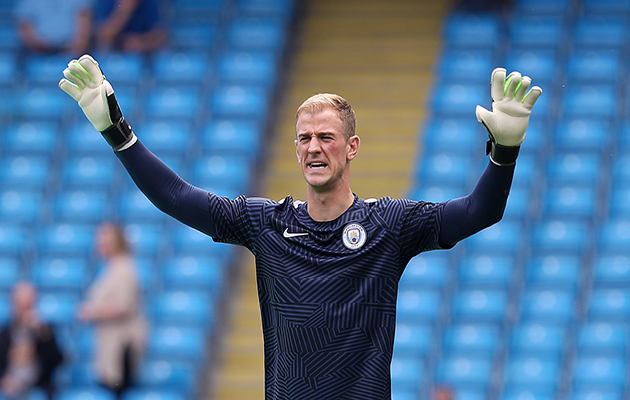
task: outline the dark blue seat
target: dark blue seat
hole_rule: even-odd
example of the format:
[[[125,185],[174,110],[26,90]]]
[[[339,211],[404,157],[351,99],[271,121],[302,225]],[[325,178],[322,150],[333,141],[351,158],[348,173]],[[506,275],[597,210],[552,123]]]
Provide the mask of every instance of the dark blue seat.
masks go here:
[[[194,51],[192,52],[212,50],[216,45],[218,33],[216,25],[205,21],[199,22],[184,21],[175,21],[170,27],[169,43],[174,51]]]
[[[466,246],[471,249],[477,251],[486,251],[491,250],[499,254],[504,254],[511,255],[519,249],[523,241],[520,233],[521,227],[521,222],[504,220],[485,229],[470,237],[465,240]]]
[[[88,120],[82,120],[71,125],[67,134],[67,141],[64,142],[64,146],[66,146],[72,155],[87,154],[107,156],[111,157],[111,148],[103,138],[102,136]]]
[[[105,73],[107,79],[118,92],[118,87],[123,87],[131,85],[136,85],[146,75],[143,55],[141,53],[112,51],[95,52],[94,57],[98,62],[100,67]]]
[[[249,160],[243,157],[227,156],[212,156],[210,157],[200,157],[193,163],[192,170],[192,181],[200,185],[212,185],[230,187],[243,191],[247,189],[251,180],[251,176]]]
[[[237,17],[232,20],[227,28],[227,42],[230,47],[234,49],[267,50],[278,52],[284,48],[285,40],[285,27],[282,21],[274,18]]]
[[[540,16],[520,15],[510,20],[509,27],[509,35],[510,41],[513,46],[522,48],[527,47],[536,49],[557,47],[566,40],[566,32],[562,22],[557,18],[547,18]]]
[[[509,72],[515,70],[531,77],[533,84],[537,84],[545,86],[544,84],[551,81],[557,72],[558,58],[554,51],[540,51],[537,49],[533,48],[531,49],[522,49],[514,50],[508,53],[505,60],[505,65]]]
[[[141,137],[143,142],[151,151],[162,154],[182,154],[187,150],[190,143],[194,138],[190,123],[184,119],[175,121],[171,120],[163,120],[151,121],[134,127],[134,131],[138,133]]]
[[[61,389],[55,396],[55,400],[84,400],[88,399],[93,400],[115,400],[116,396],[113,392],[98,386],[94,385],[95,386],[73,387]]]
[[[445,116],[431,118],[427,125],[423,130],[422,135],[423,145],[430,151],[461,153],[470,154],[472,150],[477,148],[477,144],[483,143],[487,136],[486,131],[481,126],[468,118],[454,117]]]
[[[69,96],[64,93],[56,87],[51,88],[47,86],[37,87],[18,91],[13,99],[16,115],[28,120],[42,119],[59,121],[72,106],[76,106],[76,102]],[[57,80],[59,79],[59,75],[57,75]]]
[[[28,55],[24,62],[25,75],[26,81],[34,87],[42,85],[40,86],[56,85],[63,76],[62,71],[68,66],[68,62],[74,57],[66,53],[47,55],[33,53]]]
[[[415,173],[418,183],[422,186],[438,183],[441,185],[452,185],[465,186],[468,182],[472,167],[472,162],[471,157],[459,156],[446,152],[437,153],[424,154],[418,162]]]
[[[419,359],[407,356],[397,356],[395,355],[392,360],[391,365],[391,379],[392,385],[402,390],[406,390],[412,392],[417,392],[421,381],[424,368],[424,363]]]
[[[167,216],[154,205],[150,201],[140,190],[134,187],[126,191],[119,194],[119,199],[117,207],[117,215],[127,222],[139,222],[160,223],[166,220]]]
[[[601,169],[601,160],[598,154],[594,153],[587,153],[563,152],[555,154],[553,158],[549,159],[547,164],[546,175],[550,182],[567,182],[589,184],[594,184],[599,177]]]
[[[138,222],[130,223],[125,226],[125,232],[132,248],[138,253],[142,255],[152,254],[156,254],[160,248],[164,239],[164,230],[161,222],[154,221],[150,222]]]
[[[80,303],[77,295],[65,292],[53,293],[48,293],[42,292],[37,301],[37,310],[41,319],[52,324],[63,325],[67,326],[76,321],[77,306]]]
[[[618,16],[600,18],[596,16],[586,16],[576,22],[573,33],[573,39],[576,45],[580,48],[588,47],[603,48],[619,48],[625,44],[628,38],[627,33],[627,25],[625,21]]]
[[[4,256],[0,258],[0,292],[8,292],[17,282],[20,276],[21,272],[20,262],[17,258],[8,256]],[[2,320],[2,312],[0,312],[0,320]]]
[[[598,388],[596,384],[594,387],[591,387],[587,386],[574,390],[571,395],[570,400],[588,400],[592,399],[605,400],[618,400],[623,398],[623,387],[619,387],[614,389],[608,388]]]

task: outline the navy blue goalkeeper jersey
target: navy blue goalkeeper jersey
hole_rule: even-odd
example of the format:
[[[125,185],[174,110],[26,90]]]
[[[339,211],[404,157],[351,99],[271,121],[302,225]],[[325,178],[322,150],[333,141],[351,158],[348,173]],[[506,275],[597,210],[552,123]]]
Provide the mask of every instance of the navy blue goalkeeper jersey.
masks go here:
[[[215,241],[242,244],[256,256],[257,280],[265,347],[265,382],[267,399],[391,399],[390,371],[395,329],[398,282],[409,260],[422,251],[438,248],[439,230],[443,204],[386,198],[364,200],[356,197],[352,206],[337,219],[327,222],[316,222],[308,215],[306,203],[294,201],[290,196],[278,202],[267,199],[242,197],[232,200],[209,194],[209,209],[216,227]]]

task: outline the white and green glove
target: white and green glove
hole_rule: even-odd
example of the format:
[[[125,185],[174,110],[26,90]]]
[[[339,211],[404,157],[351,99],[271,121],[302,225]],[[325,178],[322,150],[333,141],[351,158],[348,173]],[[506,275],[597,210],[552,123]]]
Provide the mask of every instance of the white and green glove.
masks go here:
[[[59,87],[77,101],[87,118],[102,135],[115,151],[123,150],[134,144],[137,139],[130,126],[123,117],[112,87],[105,77],[97,62],[91,56],[86,54],[75,60],[70,61],[67,68],[63,72],[65,78],[60,80]]]
[[[491,82],[492,112],[479,105],[475,108],[478,121],[482,123],[488,131],[490,139],[488,143],[487,151],[492,162],[501,166],[513,165],[517,158],[520,146],[524,139],[532,108],[538,98],[542,93],[542,89],[536,85],[528,91],[532,79],[527,76],[523,76],[515,70],[506,77],[506,68],[495,68],[492,73]]]

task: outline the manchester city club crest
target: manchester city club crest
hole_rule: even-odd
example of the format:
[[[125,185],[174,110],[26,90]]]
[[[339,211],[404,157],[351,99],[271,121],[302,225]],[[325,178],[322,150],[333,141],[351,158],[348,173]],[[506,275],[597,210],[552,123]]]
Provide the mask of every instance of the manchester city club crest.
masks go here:
[[[350,223],[344,228],[342,237],[343,243],[347,248],[352,250],[361,248],[364,244],[367,237],[365,229],[361,225],[357,223]]]

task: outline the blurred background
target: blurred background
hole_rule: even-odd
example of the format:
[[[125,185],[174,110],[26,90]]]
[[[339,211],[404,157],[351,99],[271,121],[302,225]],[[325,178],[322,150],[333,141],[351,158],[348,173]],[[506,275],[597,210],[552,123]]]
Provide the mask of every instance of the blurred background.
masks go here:
[[[95,351],[94,326],[77,321],[77,309],[104,266],[95,249],[95,228],[104,221],[118,221],[132,245],[143,302],[141,307],[149,322],[147,345],[132,389],[123,394],[125,400],[258,399],[264,398],[262,335],[252,256],[238,247],[218,243],[158,212],[139,192],[105,142],[57,84],[69,60],[89,51],[98,61],[114,89],[125,116],[143,142],[187,181],[224,196],[253,195],[305,199],[305,187],[294,155],[295,109],[311,94],[330,91],[346,97],[357,113],[361,150],[352,167],[352,188],[361,198],[386,196],[441,201],[469,194],[488,161],[484,154],[487,135],[473,114],[477,103],[490,108],[490,73],[497,66],[525,73],[545,91],[535,105],[503,221],[451,249],[422,254],[412,260],[401,280],[392,379],[393,399],[611,400],[628,399],[628,332],[630,313],[630,131],[627,75],[630,31],[630,2],[625,0],[537,0],[440,2],[423,0],[150,0],[132,30],[106,21],[117,9],[101,10],[101,2],[80,2],[62,19],[60,1],[34,1],[44,20],[20,0],[0,0],[0,323],[11,321],[11,290],[19,280],[32,281],[40,294],[36,306],[41,319],[52,325],[65,360],[55,372],[56,400],[111,400],[113,395],[98,386],[93,365]],[[83,43],[71,34],[84,28],[92,39]],[[44,393],[35,389],[25,398],[43,400]],[[38,42],[31,34],[40,25],[44,33]],[[61,30],[74,26],[64,43]]]

